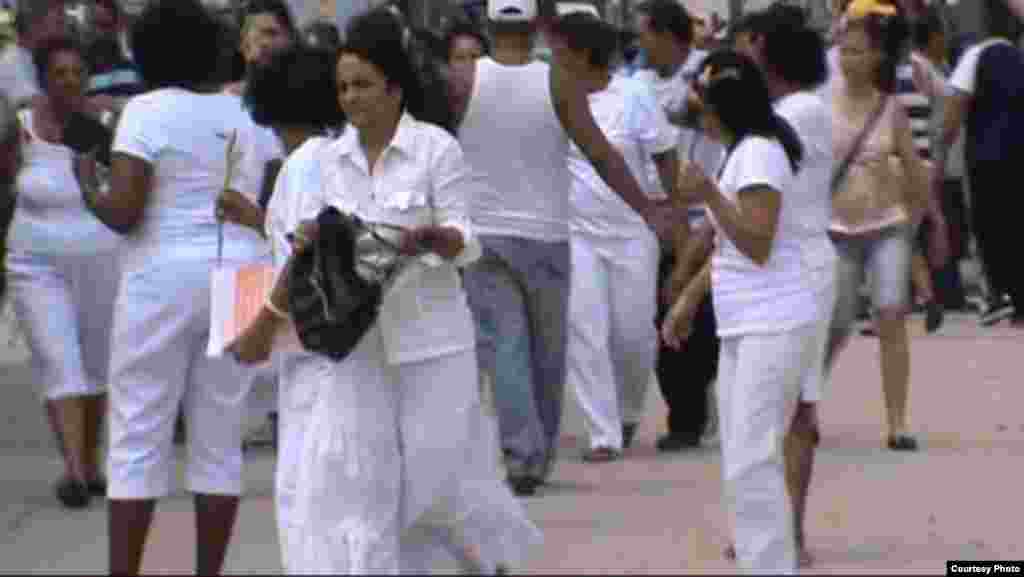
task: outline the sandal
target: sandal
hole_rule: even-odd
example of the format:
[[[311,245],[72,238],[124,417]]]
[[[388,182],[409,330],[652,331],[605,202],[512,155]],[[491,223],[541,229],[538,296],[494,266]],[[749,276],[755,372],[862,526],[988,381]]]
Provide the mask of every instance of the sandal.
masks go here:
[[[598,447],[584,452],[583,457],[583,461],[589,463],[611,462],[616,460],[621,456],[620,452],[608,447]]]
[[[887,445],[890,450],[897,451],[918,451],[918,444],[915,438],[907,434],[903,433],[904,434],[890,435],[887,441]]]
[[[97,477],[85,483],[91,496],[103,498],[107,496],[107,481],[102,477]]]
[[[64,477],[56,484],[56,496],[63,506],[69,509],[83,509],[88,507],[91,497],[87,484],[81,481],[68,477]]]

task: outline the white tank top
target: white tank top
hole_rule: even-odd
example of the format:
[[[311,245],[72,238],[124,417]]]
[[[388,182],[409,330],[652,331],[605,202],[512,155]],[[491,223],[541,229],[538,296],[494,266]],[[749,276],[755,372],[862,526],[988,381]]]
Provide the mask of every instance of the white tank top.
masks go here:
[[[8,241],[9,250],[18,252],[62,255],[71,254],[83,255],[104,253],[115,250],[120,238],[104,225],[85,207],[80,188],[73,172],[73,153],[68,147],[46,141],[39,137],[34,128],[30,108],[19,112],[24,163],[17,176],[16,187],[18,197]]]
[[[509,236],[552,242],[568,240],[569,232],[569,201],[570,179],[567,165],[569,138],[561,124],[552,101],[549,84],[550,66],[540,61],[516,66],[502,65],[487,57],[477,61],[475,82],[464,119],[459,130],[459,137],[466,159],[481,183],[470,204],[473,223],[477,234]]]

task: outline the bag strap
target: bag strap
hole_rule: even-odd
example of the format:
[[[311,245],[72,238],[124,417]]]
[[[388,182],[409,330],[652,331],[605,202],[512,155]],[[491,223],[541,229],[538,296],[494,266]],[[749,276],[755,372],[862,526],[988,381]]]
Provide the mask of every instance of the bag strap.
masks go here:
[[[883,114],[888,104],[889,96],[885,95],[882,99],[878,107],[874,110],[855,140],[853,145],[842,162],[833,173],[831,183],[831,191],[833,195],[837,193],[840,186],[847,175],[856,157],[860,154],[867,139],[873,131]]]

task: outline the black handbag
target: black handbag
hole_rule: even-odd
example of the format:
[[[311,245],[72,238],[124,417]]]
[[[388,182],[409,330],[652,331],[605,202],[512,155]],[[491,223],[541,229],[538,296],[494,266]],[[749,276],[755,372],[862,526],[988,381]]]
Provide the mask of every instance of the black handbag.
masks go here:
[[[299,339],[305,349],[339,362],[346,358],[376,322],[384,293],[401,270],[407,259],[398,256],[398,248],[395,243],[382,237],[375,228],[383,225],[369,224],[352,215],[343,214],[334,207],[328,207],[317,216],[318,235],[312,246],[294,256],[288,279],[290,313]],[[395,257],[382,264],[362,256],[358,247],[368,241],[376,244],[380,251],[391,252]]]

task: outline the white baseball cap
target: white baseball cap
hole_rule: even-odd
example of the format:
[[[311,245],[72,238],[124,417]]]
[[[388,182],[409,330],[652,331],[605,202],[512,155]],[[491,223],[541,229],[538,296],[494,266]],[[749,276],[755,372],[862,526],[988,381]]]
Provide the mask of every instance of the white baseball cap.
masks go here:
[[[538,15],[538,5],[537,0],[488,0],[487,6],[488,12],[488,19],[495,22],[532,22]]]

